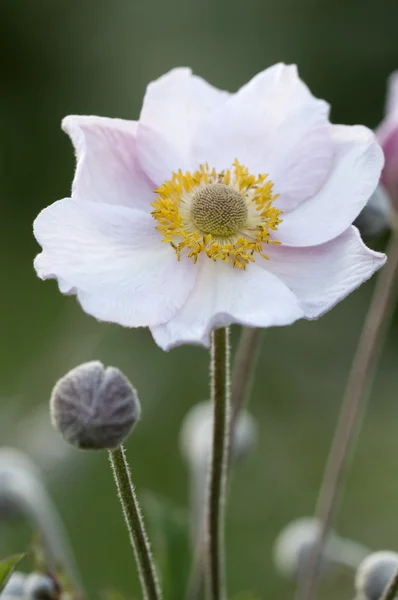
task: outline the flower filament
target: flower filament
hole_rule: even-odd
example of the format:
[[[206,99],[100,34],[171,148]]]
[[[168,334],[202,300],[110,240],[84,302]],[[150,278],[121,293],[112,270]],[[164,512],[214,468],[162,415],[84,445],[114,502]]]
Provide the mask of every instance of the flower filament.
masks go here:
[[[163,241],[171,244],[175,251],[179,261],[183,250],[196,263],[201,252],[214,261],[219,260],[232,263],[233,267],[245,269],[249,262],[254,262],[256,254],[268,260],[263,250],[264,244],[279,244],[280,242],[269,238],[272,231],[276,231],[281,221],[280,216],[282,211],[273,205],[279,195],[273,193],[273,184],[265,173],[254,177],[236,158],[232,168],[218,173],[206,163],[193,173],[173,172],[171,179],[164,182],[156,191],[157,197],[152,205],[154,209],[152,215],[158,222],[157,228],[163,235]]]

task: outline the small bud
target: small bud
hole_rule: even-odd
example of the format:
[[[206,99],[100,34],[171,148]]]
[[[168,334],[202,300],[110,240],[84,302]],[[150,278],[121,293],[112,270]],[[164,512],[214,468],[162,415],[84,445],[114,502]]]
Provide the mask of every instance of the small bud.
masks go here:
[[[140,405],[136,392],[126,377],[117,369],[113,367],[105,368],[101,362],[93,361],[81,365],[73,369],[57,382],[53,390],[50,402],[51,417],[54,428],[58,429],[67,442],[82,449],[107,449],[112,450],[120,446],[128,436],[140,415]]]
[[[200,468],[204,465],[207,466],[211,449],[212,437],[213,410],[210,402],[206,401],[193,406],[184,418],[180,432],[180,438],[181,452],[191,466]],[[238,418],[232,442],[232,457],[236,460],[240,459],[250,452],[257,440],[257,431],[256,424],[252,416],[246,411],[242,411]]]
[[[367,556],[358,567],[355,578],[355,587],[358,598],[365,600],[379,600],[381,597],[386,587],[398,568],[398,554],[391,551],[378,551]]]
[[[26,600],[57,600],[60,596],[60,587],[57,581],[49,575],[38,573],[31,573],[26,577],[24,589]]]
[[[312,517],[305,517],[294,520],[285,527],[276,539],[274,546],[274,563],[278,571],[285,577],[294,578],[305,569],[310,556],[314,550],[320,534],[320,524],[318,520]],[[341,537],[334,531],[329,531],[322,552],[320,569],[325,572],[332,564],[336,564],[351,568],[357,568],[360,563],[369,553],[369,549],[357,542]]]
[[[311,553],[314,548],[318,538],[320,530],[320,524],[315,518],[305,517],[293,521],[286,526],[279,535],[276,540],[273,548],[274,562],[275,566],[279,573],[288,578],[296,578],[305,566]],[[320,569],[324,570],[328,564],[323,555]]]
[[[357,218],[354,223],[358,228],[362,236],[367,239],[379,236],[390,228],[392,221],[392,207],[390,198],[387,192],[383,186],[380,183]]]
[[[24,587],[26,579],[26,575],[22,572],[14,571],[9,578],[1,592],[1,596],[2,600],[5,596],[16,598],[23,598],[24,594]]]

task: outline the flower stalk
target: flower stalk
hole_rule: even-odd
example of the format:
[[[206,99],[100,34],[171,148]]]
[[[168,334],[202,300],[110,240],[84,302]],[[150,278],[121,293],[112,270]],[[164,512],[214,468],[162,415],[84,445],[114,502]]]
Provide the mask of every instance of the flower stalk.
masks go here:
[[[143,519],[132,481],[123,445],[117,449],[109,452],[110,463],[112,468],[116,485],[131,543],[135,556],[144,600],[161,600],[162,596],[144,525]]]
[[[212,336],[211,355],[211,397],[214,411],[213,428],[213,441],[210,470],[208,501],[207,531],[208,567],[207,571],[209,595],[211,600],[226,600],[224,565],[225,561],[224,554],[224,509],[226,493],[227,465],[229,446],[229,414],[230,410],[229,385],[229,332],[228,328],[213,330]]]
[[[360,424],[369,390],[380,352],[386,329],[390,319],[395,299],[398,265],[398,228],[396,219],[387,253],[388,259],[386,265],[379,276],[359,341],[346,388],[338,421],[319,493],[315,514],[321,525],[318,541],[309,559],[308,565],[300,579],[296,596],[297,600],[312,600],[315,594],[319,571],[320,562],[325,543],[333,518],[336,501],[344,473],[347,467],[348,459]]]

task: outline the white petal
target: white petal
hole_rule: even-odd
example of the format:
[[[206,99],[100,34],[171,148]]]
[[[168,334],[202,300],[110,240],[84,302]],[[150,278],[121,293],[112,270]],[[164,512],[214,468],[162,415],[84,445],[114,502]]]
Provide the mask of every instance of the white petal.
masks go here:
[[[191,139],[201,119],[217,107],[224,103],[229,94],[214,87],[198,76],[192,75],[192,71],[187,68],[177,68],[164,75],[157,80],[148,85],[146,92],[140,117],[140,122],[161,134],[164,138],[172,140],[177,152],[184,157],[191,152]]]
[[[249,326],[265,327],[290,324],[304,315],[294,295],[278,278],[254,264],[250,264],[245,271],[235,269],[229,264],[211,261],[205,256],[201,265],[197,264],[200,269],[195,286],[181,310],[169,322],[151,329],[156,343],[165,350],[184,343],[190,343],[208,346],[210,342],[210,333],[213,328],[238,323]]]
[[[186,171],[191,169],[191,164],[188,156],[184,156],[178,152],[173,143],[155,130],[139,122],[137,132],[137,148],[139,160],[142,168],[148,176],[155,184],[155,188],[160,186],[166,180],[171,178],[173,171],[176,172],[180,169]]]
[[[326,183],[317,195],[299,205],[294,211],[282,215],[283,222],[279,226],[275,236],[284,244],[295,246],[311,246],[323,243],[332,239],[345,231],[358,215],[374,191],[378,183],[383,165],[383,153],[372,132],[364,126],[333,126],[332,135],[335,146],[335,153],[332,170]]]
[[[220,170],[230,167],[236,158],[254,174],[268,173],[280,198],[278,206],[284,210],[292,210],[299,203],[315,194],[325,182],[332,164],[333,148],[328,119],[329,105],[323,101],[314,98],[298,76],[296,66],[276,65],[259,74],[233,96],[219,109],[214,111],[201,125],[193,144],[197,164],[206,162]]]
[[[186,299],[193,286],[196,272],[190,260],[178,262],[175,253],[169,245],[161,242],[161,237],[150,214],[124,207],[65,199],[55,203],[41,212],[34,223],[34,233],[44,252],[36,257],[35,267],[41,279],[57,278],[62,292],[75,292],[85,311],[99,319],[133,327],[159,324],[173,317]]]
[[[72,197],[79,197],[83,199],[97,202],[127,206],[132,208],[148,210],[150,205],[154,198],[154,185],[143,171],[137,158],[136,139],[137,123],[130,121],[90,116],[76,116],[70,115],[63,120],[62,127],[70,137],[75,148],[77,162],[75,176],[72,189]]]
[[[297,297],[307,319],[313,319],[319,317],[330,309],[365,281],[372,276],[375,271],[382,267],[386,259],[385,255],[371,250],[365,246],[360,237],[358,230],[354,227],[349,227],[345,232],[331,241],[318,246],[302,248],[297,248],[282,246],[267,246],[266,252],[270,259],[263,267],[271,271],[286,284]]]

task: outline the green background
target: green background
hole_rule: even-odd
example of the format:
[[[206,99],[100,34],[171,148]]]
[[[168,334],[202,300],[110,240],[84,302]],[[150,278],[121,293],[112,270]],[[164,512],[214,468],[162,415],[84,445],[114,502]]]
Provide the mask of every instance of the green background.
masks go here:
[[[45,407],[54,381],[79,362],[97,358],[124,370],[138,388],[143,408],[143,418],[127,447],[138,493],[149,489],[183,507],[188,501],[188,474],[178,449],[178,429],[189,406],[207,397],[207,352],[197,348],[181,348],[165,354],[155,346],[148,332],[101,324],[83,313],[73,297],[62,297],[54,282],[42,283],[34,274],[32,260],[39,249],[32,236],[32,220],[43,207],[69,194],[75,160],[70,142],[60,129],[61,117],[73,113],[137,119],[146,84],[174,66],[187,65],[218,87],[235,90],[257,72],[278,61],[295,62],[314,93],[330,101],[334,122],[363,123],[373,128],[382,119],[387,75],[398,66],[398,7],[396,1],[356,0],[200,0],[1,0],[0,5],[0,245],[1,276],[0,301],[0,443],[30,448],[31,436],[45,461],[47,433],[41,436],[26,422],[38,405]],[[228,511],[228,578],[231,591],[254,589],[264,598],[289,597],[292,588],[274,572],[271,555],[273,538],[290,519],[312,513],[346,378],[374,283],[369,282],[318,322],[301,322],[287,328],[266,331],[251,406],[259,425],[260,439],[254,453],[235,471]],[[395,314],[337,516],[337,530],[377,549],[398,549],[398,320]],[[72,458],[46,471],[49,488],[63,516],[90,595],[109,584],[128,592],[139,589],[105,454],[72,453]],[[322,589],[323,598],[352,598],[352,573],[328,579]],[[0,528],[0,548],[3,553],[18,550],[28,541],[26,530]]]

